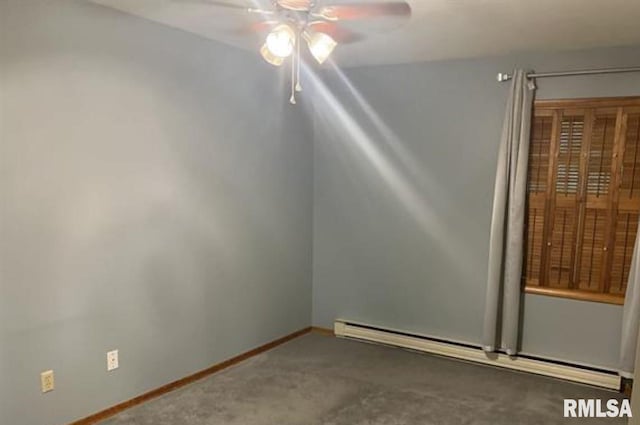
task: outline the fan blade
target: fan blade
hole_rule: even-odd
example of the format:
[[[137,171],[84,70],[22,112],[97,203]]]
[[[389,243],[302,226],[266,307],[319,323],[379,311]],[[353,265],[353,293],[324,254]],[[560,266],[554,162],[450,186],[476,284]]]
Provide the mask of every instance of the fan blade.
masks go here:
[[[276,26],[281,22],[279,21],[259,21],[253,23],[249,25],[238,29],[234,31],[236,33],[240,35],[252,34],[259,33],[269,32]]]
[[[228,1],[210,0],[179,0],[179,3],[185,3],[200,4],[204,5],[230,9],[243,10],[248,11],[249,7],[245,5],[240,5],[236,3],[226,2]]]
[[[353,43],[362,40],[364,36],[353,31],[341,27],[335,23],[323,21],[316,21],[308,24],[308,27],[314,31],[324,33],[332,37],[337,42],[340,44],[344,44]]]
[[[280,21],[274,20],[270,20],[272,21],[262,21],[256,22],[250,25],[250,29],[254,32],[266,32],[270,31],[276,26],[280,24]]]
[[[285,9],[295,11],[302,12],[308,12],[313,5],[313,0],[276,0],[276,4]]]
[[[380,3],[360,4],[336,4],[328,5],[313,14],[330,21],[347,20],[356,20],[390,16],[403,17],[409,17],[411,14],[411,6],[405,2],[384,2]]]

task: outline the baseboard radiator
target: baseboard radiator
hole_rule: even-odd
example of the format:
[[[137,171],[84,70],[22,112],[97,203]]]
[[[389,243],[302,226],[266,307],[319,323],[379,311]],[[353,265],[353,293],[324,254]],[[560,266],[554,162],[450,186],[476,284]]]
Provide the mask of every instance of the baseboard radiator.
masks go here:
[[[617,374],[613,373],[548,361],[523,357],[511,357],[505,354],[497,353],[485,353],[480,347],[476,347],[443,341],[396,331],[382,329],[359,323],[337,320],[334,324],[334,332],[337,337],[351,338],[414,350],[483,364],[537,374],[605,388],[618,391],[621,384],[620,378]]]

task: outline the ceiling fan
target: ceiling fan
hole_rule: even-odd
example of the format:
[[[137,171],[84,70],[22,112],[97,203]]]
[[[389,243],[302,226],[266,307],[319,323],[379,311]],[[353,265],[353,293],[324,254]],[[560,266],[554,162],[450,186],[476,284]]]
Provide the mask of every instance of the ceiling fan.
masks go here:
[[[282,66],[287,58],[291,58],[291,84],[292,90],[290,102],[296,104],[295,93],[302,90],[300,79],[301,45],[305,43],[311,56],[320,64],[324,63],[339,44],[350,43],[360,40],[365,37],[349,29],[342,27],[340,23],[392,17],[403,19],[411,17],[411,7],[405,0],[392,1],[352,2],[334,3],[330,0],[318,2],[317,0],[270,0],[267,8],[248,7],[222,0],[199,0],[211,6],[243,10],[250,14],[260,15],[261,20],[248,27],[249,32],[266,33],[265,41],[259,52],[267,62],[275,66]]]

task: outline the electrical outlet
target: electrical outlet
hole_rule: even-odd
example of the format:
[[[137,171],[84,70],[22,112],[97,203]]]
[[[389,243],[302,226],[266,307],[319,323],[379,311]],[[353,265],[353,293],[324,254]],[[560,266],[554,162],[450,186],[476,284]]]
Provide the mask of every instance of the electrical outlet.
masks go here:
[[[107,371],[111,371],[117,369],[119,366],[118,354],[118,350],[112,350],[114,351],[109,351],[107,354]]]
[[[42,372],[41,375],[41,389],[43,393],[49,392],[53,390],[54,390],[54,374],[53,370],[47,370],[49,371]]]

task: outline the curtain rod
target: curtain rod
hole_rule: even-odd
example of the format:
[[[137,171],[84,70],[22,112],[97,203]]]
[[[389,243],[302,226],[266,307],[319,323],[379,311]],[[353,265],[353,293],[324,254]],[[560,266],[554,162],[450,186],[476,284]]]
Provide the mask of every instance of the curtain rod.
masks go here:
[[[628,68],[617,68],[595,69],[584,70],[566,71],[558,72],[536,73],[531,73],[527,74],[527,78],[538,78],[553,77],[570,76],[583,75],[606,74],[621,73],[636,72],[640,72],[640,67],[630,67]],[[497,80],[500,82],[508,81],[512,78],[512,74],[502,73],[497,73]]]

